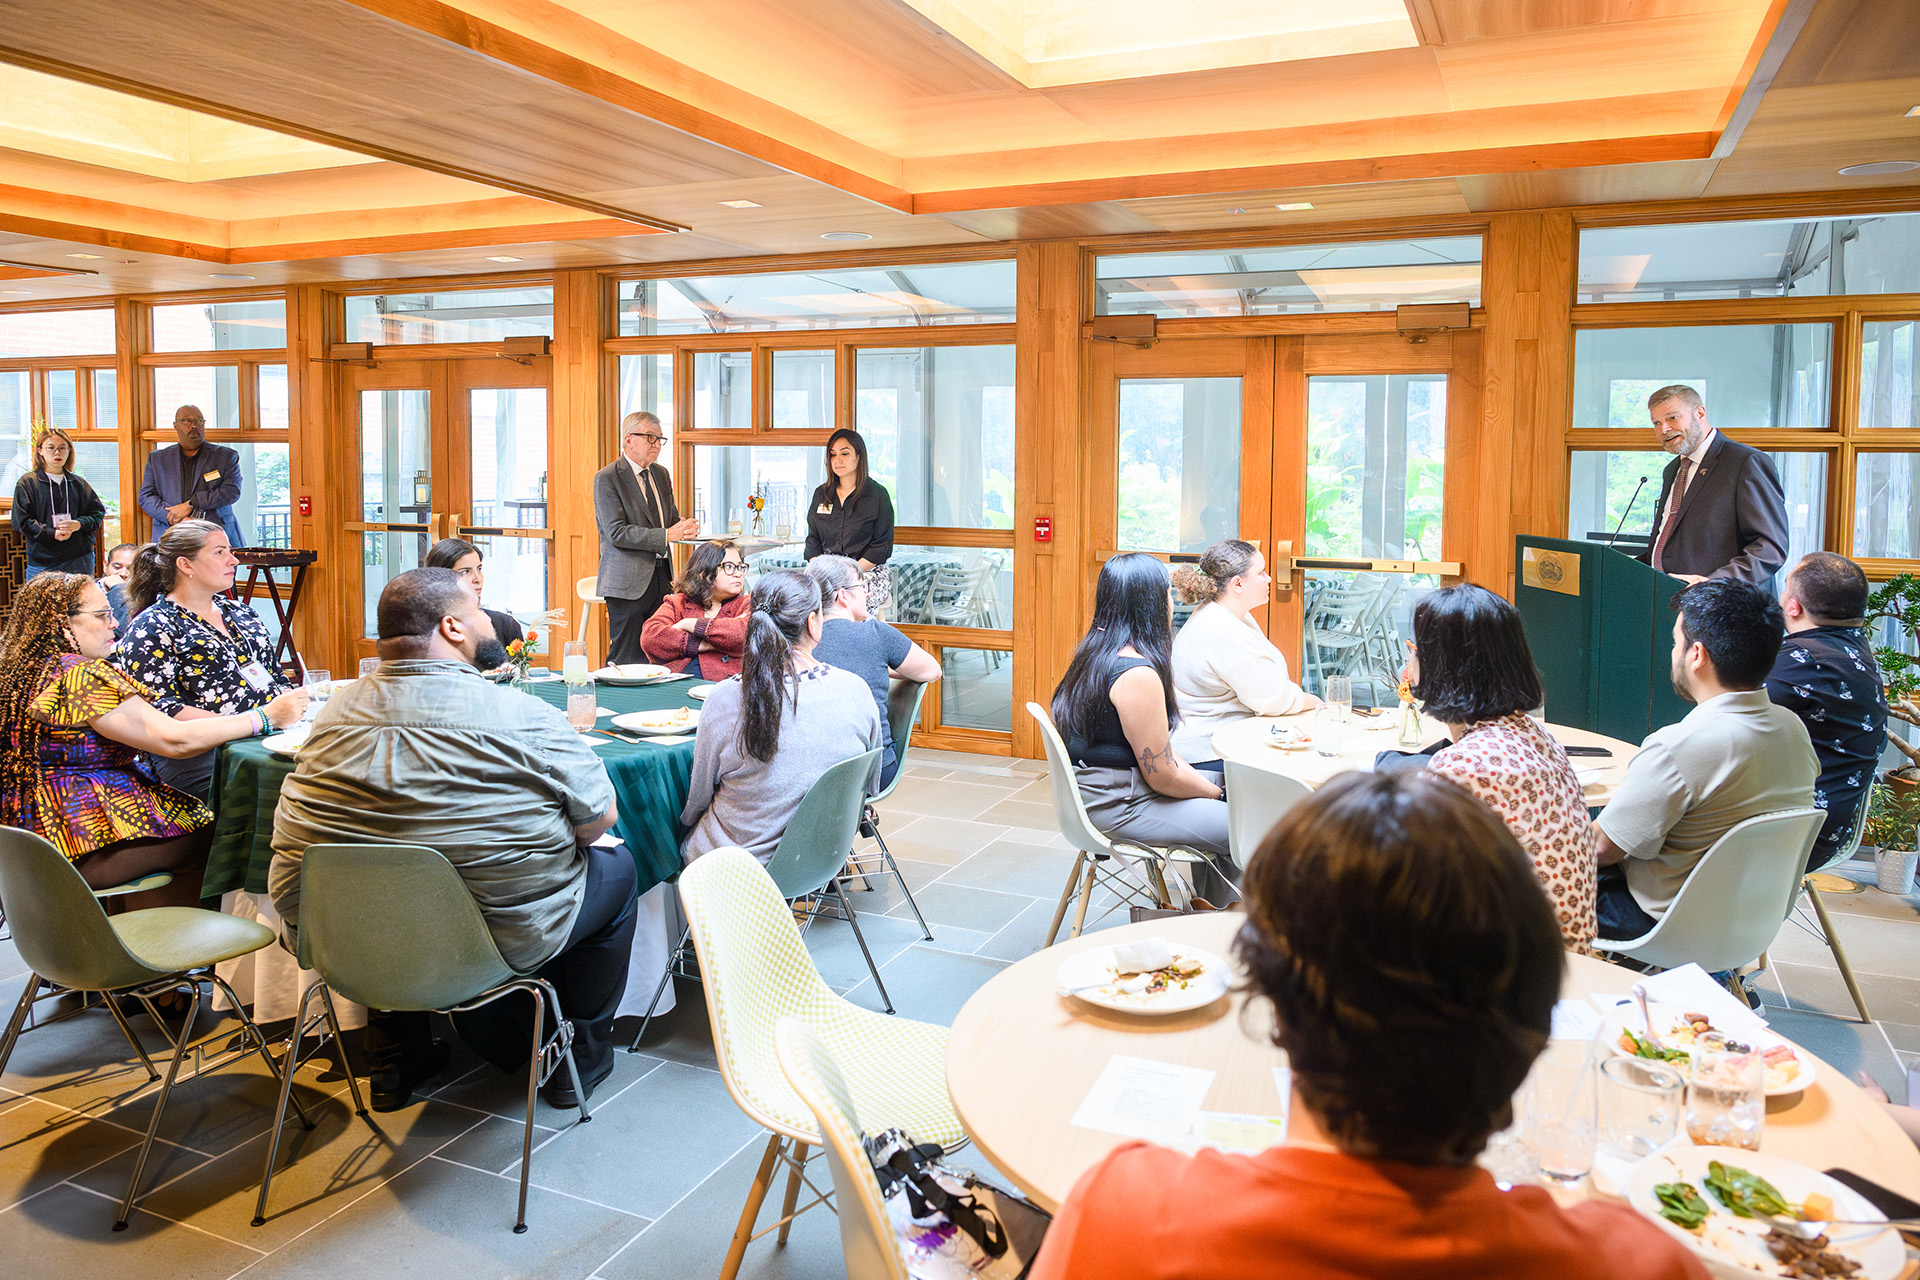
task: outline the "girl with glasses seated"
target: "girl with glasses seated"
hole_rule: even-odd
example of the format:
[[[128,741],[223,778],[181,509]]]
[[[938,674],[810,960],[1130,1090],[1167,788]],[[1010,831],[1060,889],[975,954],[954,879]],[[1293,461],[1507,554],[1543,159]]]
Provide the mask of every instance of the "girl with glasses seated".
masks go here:
[[[308,701],[304,689],[285,692],[254,711],[175,720],[156,709],[151,691],[105,661],[114,648],[115,626],[105,595],[89,576],[52,571],[39,575],[19,592],[0,638],[0,718],[10,729],[0,744],[0,823],[36,832],[68,858],[92,888],[107,888],[162,870],[175,876],[171,885],[123,899],[129,908],[200,905],[201,879],[213,832],[213,814],[199,799],[161,783],[140,753],[174,759],[196,756],[234,739],[256,736],[297,723]]]
[[[740,673],[752,602],[745,589],[746,566],[737,545],[728,540],[714,540],[696,546],[683,574],[642,628],[641,647],[646,657],[677,672],[696,672],[706,680],[719,681]]]

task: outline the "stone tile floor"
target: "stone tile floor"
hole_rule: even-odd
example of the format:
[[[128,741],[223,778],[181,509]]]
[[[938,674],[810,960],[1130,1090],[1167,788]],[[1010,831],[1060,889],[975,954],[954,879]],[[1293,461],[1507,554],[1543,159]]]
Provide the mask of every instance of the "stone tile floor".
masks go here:
[[[12,1280],[112,1274],[118,1280],[219,1280],[234,1276],[382,1280],[420,1274],[659,1280],[716,1275],[765,1139],[725,1094],[697,988],[683,984],[679,1009],[655,1022],[639,1055],[620,1054],[614,1075],[595,1096],[590,1126],[540,1107],[528,1233],[510,1232],[519,1169],[521,1085],[463,1054],[420,1105],[363,1122],[350,1112],[344,1077],[327,1061],[302,1066],[297,1088],[318,1121],[311,1134],[291,1127],[265,1226],[250,1225],[274,1098],[272,1080],[257,1060],[177,1085],[148,1174],[149,1191],[124,1234],[109,1230],[153,1096],[110,1019],[93,1012],[24,1035],[0,1088],[0,1271]],[[902,1015],[948,1024],[969,995],[1003,966],[1038,949],[1073,857],[1053,824],[1043,764],[915,749],[907,778],[887,806],[884,831],[935,937],[924,942],[896,885],[878,883],[854,900],[894,1005]],[[1870,1026],[1822,1015],[1853,1012],[1824,945],[1790,920],[1759,983],[1773,1025],[1847,1072],[1870,1069],[1897,1101],[1906,1098],[1905,1065],[1920,1058],[1920,901],[1868,890],[1828,900],[1878,1023]],[[764,1238],[748,1249],[743,1277],[843,1276],[835,1218],[821,1210],[800,1217],[785,1249]],[[820,971],[851,999],[878,1009],[879,995],[845,924],[823,920],[807,937]],[[16,1000],[25,970],[9,943],[0,943],[0,1009]],[[1872,883],[1865,865],[1848,875]]]

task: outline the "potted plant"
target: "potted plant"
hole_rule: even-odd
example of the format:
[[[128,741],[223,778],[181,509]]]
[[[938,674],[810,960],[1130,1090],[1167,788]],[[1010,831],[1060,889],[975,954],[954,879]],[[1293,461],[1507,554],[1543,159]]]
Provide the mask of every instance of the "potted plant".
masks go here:
[[[1905,794],[1920,788],[1920,747],[1915,747],[1897,732],[1895,721],[1920,727],[1920,659],[1900,648],[1876,644],[1874,651],[1885,687],[1889,716],[1887,739],[1909,762],[1886,774],[1887,782]],[[1909,640],[1920,636],[1920,578],[1904,572],[1890,579],[1869,596],[1865,627],[1870,636],[1875,622],[1885,619],[1896,622]]]
[[[1920,862],[1920,853],[1916,853],[1916,823],[1920,821],[1920,807],[1910,797],[1882,783],[1876,783],[1869,792],[1861,842],[1862,849],[1873,851],[1878,887],[1884,891],[1903,895],[1913,892],[1916,867]]]

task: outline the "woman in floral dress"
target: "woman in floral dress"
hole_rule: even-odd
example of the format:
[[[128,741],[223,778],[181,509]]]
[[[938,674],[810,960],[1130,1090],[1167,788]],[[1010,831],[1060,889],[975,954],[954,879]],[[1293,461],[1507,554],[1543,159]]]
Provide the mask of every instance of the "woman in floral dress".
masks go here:
[[[174,874],[173,884],[128,899],[128,907],[197,905],[214,817],[203,803],[158,781],[140,758],[140,752],[175,758],[211,750],[221,743],[297,721],[307,696],[296,690],[248,713],[177,721],[158,712],[143,686],[104,661],[114,645],[114,622],[104,594],[88,576],[53,572],[36,576],[17,596],[0,638],[0,718],[10,729],[0,748],[0,822],[38,833],[69,859],[91,887],[111,887],[160,870]]]
[[[1563,747],[1526,713],[1544,702],[1544,692],[1517,612],[1510,603],[1480,586],[1463,584],[1432,592],[1421,600],[1414,612],[1415,653],[1407,671],[1426,714],[1447,724],[1452,743],[1432,756],[1431,769],[1469,790],[1498,814],[1532,858],[1537,875],[1552,902],[1567,947],[1588,955],[1595,935],[1596,838],[1583,790]]]

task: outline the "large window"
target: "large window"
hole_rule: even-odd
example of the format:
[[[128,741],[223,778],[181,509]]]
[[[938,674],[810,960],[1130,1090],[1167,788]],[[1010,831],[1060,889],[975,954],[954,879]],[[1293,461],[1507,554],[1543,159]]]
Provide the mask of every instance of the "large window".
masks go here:
[[[282,298],[230,302],[211,302],[177,305],[158,305],[153,308],[153,350],[157,352],[181,352],[219,350],[245,350],[286,347],[286,304]]]
[[[619,285],[619,335],[624,336],[714,334],[814,329],[838,329],[1012,322],[1015,313],[1014,264],[1010,260],[878,268],[834,268],[805,272],[624,281]]]
[[[1836,219],[1788,219],[1589,229],[1580,234],[1577,295],[1582,302],[1634,302],[1707,299],[1864,295],[1920,292],[1920,214],[1894,214]]]
[[[115,312],[103,307],[66,310],[0,312],[0,499],[10,500],[19,478],[32,467],[32,433],[42,425],[67,432],[76,445],[72,465],[99,493],[108,511],[99,546],[103,549],[121,540],[122,457],[118,439],[118,407],[114,384]]]
[[[1752,428],[1817,428],[1829,425],[1832,324],[1754,324],[1724,326],[1582,330],[1575,335],[1573,425],[1576,429],[1602,427],[1652,432],[1646,396],[1667,384],[1689,384],[1701,395],[1713,426],[1733,430]]]
[[[1198,551],[1237,532],[1240,522],[1239,497],[1242,402],[1242,379],[1238,377],[1128,378],[1119,382],[1118,548],[1122,550]]]
[[[858,351],[856,377],[856,426],[868,444],[870,471],[892,492],[896,521],[906,525],[1011,530],[1013,510],[1014,430],[1014,348],[1009,346],[877,348]]]
[[[115,351],[114,311],[108,308],[49,311],[22,311],[0,312],[0,358],[17,357],[113,355]]]
[[[551,336],[554,331],[554,290],[550,287],[537,287],[349,296],[346,300],[346,340],[386,345],[496,342],[516,336]]]
[[[1392,241],[1301,245],[1222,252],[1144,253],[1096,258],[1095,305],[1097,314],[1148,314],[1170,318],[1273,315],[1322,312],[1390,311],[1403,304],[1479,301],[1481,277],[1481,239],[1475,236]]]

